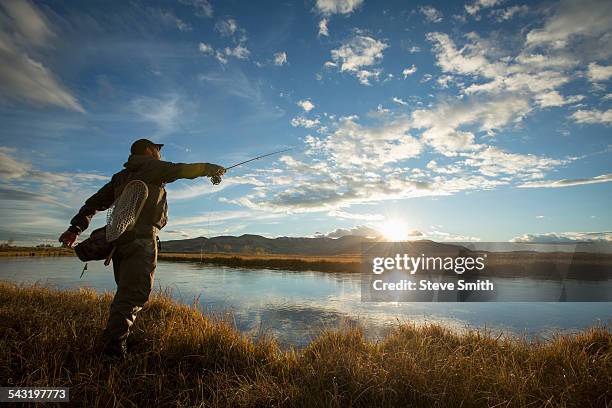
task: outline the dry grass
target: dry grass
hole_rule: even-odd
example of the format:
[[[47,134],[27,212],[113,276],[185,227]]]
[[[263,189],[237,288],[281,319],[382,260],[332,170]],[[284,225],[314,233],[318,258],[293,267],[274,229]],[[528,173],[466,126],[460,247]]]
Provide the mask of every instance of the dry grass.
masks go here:
[[[73,249],[54,247],[47,248],[31,247],[5,247],[0,247],[0,257],[30,256],[75,256]]]
[[[212,321],[195,309],[174,303],[167,295],[157,294],[141,313],[131,337],[139,342],[127,361],[113,364],[100,359],[97,337],[104,326],[111,295],[100,296],[91,291],[56,291],[39,287],[22,287],[0,282],[0,384],[17,386],[69,386],[72,400],[79,406],[95,407],[116,406],[186,406],[261,407],[276,406],[299,407],[324,406],[340,407],[417,406],[459,407],[508,406],[602,407],[612,405],[612,334],[606,328],[594,328],[572,337],[563,336],[541,343],[492,337],[479,332],[457,335],[440,326],[400,326],[382,342],[367,342],[360,330],[324,333],[302,350],[281,351],[271,339],[254,342],[223,323]]]
[[[158,259],[169,261],[178,261],[197,262],[234,267],[283,269],[297,271],[343,272],[357,273],[361,272],[361,260],[360,255],[320,256],[273,254],[255,254],[209,253],[200,255],[199,253],[165,253],[163,252],[158,254]]]

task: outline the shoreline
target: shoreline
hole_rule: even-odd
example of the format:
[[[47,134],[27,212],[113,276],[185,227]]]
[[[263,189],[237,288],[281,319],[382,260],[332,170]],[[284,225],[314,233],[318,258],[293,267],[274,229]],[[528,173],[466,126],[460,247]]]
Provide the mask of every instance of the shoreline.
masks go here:
[[[598,281],[612,279],[612,254],[569,253],[527,252],[505,252],[495,253],[489,252],[487,269],[480,274],[473,276],[508,278],[518,278],[522,277],[553,280],[566,279]],[[311,271],[329,273],[362,273],[361,254],[353,254],[322,256],[318,255],[283,254],[258,254],[228,253],[158,252],[158,260],[174,262],[192,262],[229,267],[259,269],[275,269],[293,271]],[[65,248],[39,248],[14,247],[0,249],[0,257],[23,256],[38,257],[75,256],[74,250]],[[447,274],[453,276],[452,271],[440,272],[431,275]]]

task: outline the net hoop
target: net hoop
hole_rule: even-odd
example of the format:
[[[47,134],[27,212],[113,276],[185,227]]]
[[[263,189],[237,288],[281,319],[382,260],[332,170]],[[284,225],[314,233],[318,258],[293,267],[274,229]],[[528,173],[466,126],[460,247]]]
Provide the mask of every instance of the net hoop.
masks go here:
[[[114,242],[124,233],[132,229],[136,223],[147,199],[148,195],[148,188],[145,182],[138,180],[131,180],[124,188],[120,196],[110,208],[107,213],[106,239],[110,243]]]

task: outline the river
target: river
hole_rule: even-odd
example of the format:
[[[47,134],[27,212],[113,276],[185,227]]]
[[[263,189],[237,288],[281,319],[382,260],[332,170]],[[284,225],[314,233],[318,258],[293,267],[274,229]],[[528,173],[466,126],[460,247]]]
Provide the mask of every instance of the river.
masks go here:
[[[170,288],[175,299],[188,304],[198,303],[206,313],[228,320],[239,330],[256,337],[263,334],[275,336],[281,345],[303,346],[322,330],[356,324],[362,325],[370,339],[379,338],[390,328],[401,322],[433,322],[443,324],[460,331],[466,328],[484,328],[512,335],[545,338],[558,331],[571,332],[597,324],[611,325],[612,321],[612,302],[501,302],[479,303],[381,303],[361,301],[360,274],[351,274],[242,269],[201,264],[196,262],[171,262],[159,261],[155,279],[156,288]],[[16,257],[0,259],[0,280],[28,284],[34,283],[59,289],[88,287],[100,292],[115,290],[112,267],[104,267],[103,262],[90,262],[83,278],[79,279],[83,264],[73,257]],[[523,279],[508,279],[508,284],[522,287],[546,284],[546,281]],[[598,282],[612,292],[612,280]]]

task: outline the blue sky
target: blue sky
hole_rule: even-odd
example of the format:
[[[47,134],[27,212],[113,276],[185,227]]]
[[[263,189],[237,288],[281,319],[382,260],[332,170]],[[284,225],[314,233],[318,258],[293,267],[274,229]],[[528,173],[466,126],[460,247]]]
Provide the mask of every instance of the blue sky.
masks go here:
[[[179,162],[212,162],[227,166],[259,154],[292,146],[296,150],[230,171],[221,186],[214,187],[205,179],[168,184],[170,217],[162,239],[252,233],[273,237],[388,233],[416,239],[505,241],[612,239],[612,160],[612,90],[612,4],[608,1],[521,2],[494,0],[459,2],[427,2],[348,0],[261,2],[199,0],[94,2],[9,0],[0,3],[0,239],[32,243],[56,239],[83,201],[120,169],[134,140],[143,136],[165,144],[163,159]],[[104,215],[98,215],[93,227],[104,223]]]

